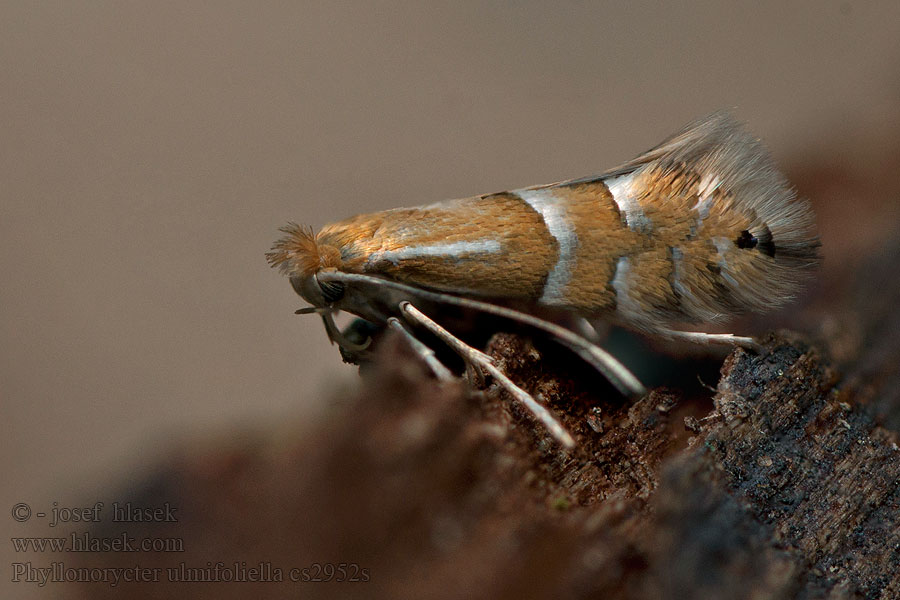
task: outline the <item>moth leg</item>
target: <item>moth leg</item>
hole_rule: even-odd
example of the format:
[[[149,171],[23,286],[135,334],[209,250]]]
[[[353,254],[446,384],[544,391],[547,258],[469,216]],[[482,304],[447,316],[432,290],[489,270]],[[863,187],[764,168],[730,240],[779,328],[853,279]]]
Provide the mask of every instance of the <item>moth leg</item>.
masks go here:
[[[712,334],[701,332],[690,332],[664,329],[657,332],[661,335],[669,339],[688,342],[703,345],[722,345],[739,346],[754,349],[758,349],[761,347],[753,338],[744,336],[736,336],[732,334]]]
[[[477,362],[470,361],[468,358],[464,357],[465,375],[465,379],[471,383],[474,387],[481,388],[486,386],[486,379],[485,370],[479,366]],[[493,363],[493,359],[489,356],[485,355],[489,361]]]
[[[464,343],[408,303],[401,303],[401,309],[408,318],[415,323],[422,325],[463,358],[465,364],[467,377],[474,381],[479,386],[484,384],[485,365],[489,364],[493,366],[493,359],[488,355]]]
[[[337,281],[349,284],[377,285],[381,289],[388,288],[437,303],[458,306],[507,319],[536,329],[549,335],[560,344],[574,352],[583,360],[592,366],[611,382],[623,395],[637,397],[645,396],[647,391],[641,382],[619,361],[608,352],[577,333],[544,319],[506,307],[467,298],[456,297],[452,295],[426,291],[395,282],[355,273],[329,272],[326,277],[320,276],[320,280]]]
[[[577,317],[574,323],[574,328],[576,333],[593,344],[597,344],[605,334],[608,328],[599,322],[596,323],[582,317]]]
[[[341,331],[341,338],[353,345],[350,347],[338,344],[340,353],[344,362],[349,364],[362,365],[371,359],[372,353],[368,350],[372,339],[380,334],[384,327],[361,318],[357,318]]]
[[[483,370],[490,374],[494,379],[500,385],[531,412],[534,417],[540,421],[560,444],[569,449],[575,447],[575,441],[556,418],[545,407],[540,404],[529,394],[517,386],[493,364],[493,360],[490,356],[467,345],[421,312],[409,303],[404,301],[399,306],[402,313],[411,321],[425,328],[439,338],[464,359],[467,364],[477,369]]]
[[[429,368],[433,374],[438,380],[446,382],[454,379],[453,373],[437,359],[433,350],[412,335],[400,321],[395,317],[390,317],[387,321],[388,327],[399,333],[409,346]]]

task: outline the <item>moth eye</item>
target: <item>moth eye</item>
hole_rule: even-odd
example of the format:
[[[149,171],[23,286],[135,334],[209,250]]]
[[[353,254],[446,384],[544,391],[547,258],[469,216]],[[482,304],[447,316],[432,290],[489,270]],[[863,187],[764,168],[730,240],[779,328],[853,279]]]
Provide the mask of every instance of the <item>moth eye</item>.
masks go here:
[[[758,239],[754,236],[747,230],[743,230],[740,234],[736,240],[735,239],[735,244],[741,249],[751,249],[756,247],[758,243]]]
[[[328,281],[324,282],[319,282],[319,286],[321,290],[322,295],[326,302],[331,303],[338,301],[344,296],[344,284],[340,282]]]

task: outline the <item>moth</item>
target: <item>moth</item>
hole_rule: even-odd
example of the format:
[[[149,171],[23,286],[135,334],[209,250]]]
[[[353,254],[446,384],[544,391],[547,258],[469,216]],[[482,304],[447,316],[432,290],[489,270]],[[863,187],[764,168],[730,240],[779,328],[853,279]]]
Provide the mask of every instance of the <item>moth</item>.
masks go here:
[[[457,352],[472,371],[488,374],[528,408],[565,448],[574,446],[574,440],[549,411],[497,369],[490,357],[465,343],[438,322],[453,308],[487,314],[541,330],[591,364],[625,395],[640,396],[647,391],[624,365],[589,339],[587,323],[609,322],[658,336],[704,344],[723,343],[753,346],[753,338],[689,331],[689,324],[717,322],[746,311],[765,311],[789,302],[820,260],[813,213],[807,201],[799,200],[762,145],[727,113],[717,113],[692,124],[649,151],[603,174],[551,184],[360,215],[324,227],[318,232],[291,222],[267,255],[268,262],[288,276],[295,291],[312,306],[297,312],[321,314],[330,339],[349,352],[362,349],[338,331],[332,316],[341,310],[400,332],[440,379],[453,376],[416,337],[410,325],[430,331]]]

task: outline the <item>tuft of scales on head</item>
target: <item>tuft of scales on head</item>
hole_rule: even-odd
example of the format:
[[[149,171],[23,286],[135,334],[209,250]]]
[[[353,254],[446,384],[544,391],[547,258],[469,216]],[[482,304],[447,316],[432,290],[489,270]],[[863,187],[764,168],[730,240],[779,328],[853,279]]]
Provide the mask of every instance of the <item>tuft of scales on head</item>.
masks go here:
[[[310,226],[291,223],[279,230],[286,235],[274,243],[270,252],[266,253],[267,260],[272,267],[277,267],[283,274],[302,277],[310,277],[321,270],[328,268],[340,268],[344,262],[338,246],[332,245],[331,240],[323,239],[322,233],[316,234]]]
[[[282,274],[289,275],[299,274],[308,276],[313,274],[321,268],[322,262],[315,234],[311,227],[294,223],[290,223],[278,230],[286,235],[277,240],[270,251],[266,253],[267,262],[273,267],[278,268]]]

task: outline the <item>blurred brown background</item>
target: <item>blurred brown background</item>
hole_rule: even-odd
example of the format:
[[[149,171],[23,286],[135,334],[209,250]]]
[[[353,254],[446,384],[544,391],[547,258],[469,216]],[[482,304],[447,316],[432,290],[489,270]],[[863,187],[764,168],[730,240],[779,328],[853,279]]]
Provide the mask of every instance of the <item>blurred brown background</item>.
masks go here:
[[[313,417],[327,391],[355,384],[355,369],[343,365],[315,318],[291,315],[301,305],[284,279],[266,266],[263,254],[288,219],[317,226],[361,212],[543,183],[600,172],[655,144],[689,120],[728,107],[765,141],[790,174],[807,160],[839,164],[859,177],[895,164],[900,141],[900,2],[723,3],[706,1],[680,6],[658,3],[449,3],[445,6],[405,3],[4,2],[0,8],[0,175],[2,256],[0,382],[3,452],[1,510],[23,500],[37,507],[93,502],[96,486],[133,478],[186,434],[222,435],[251,426]],[[897,205],[859,197],[849,188],[846,200],[818,201],[827,270],[850,264],[898,221]],[[3,530],[22,530],[7,515]],[[8,583],[8,560],[3,560],[0,579]]]

